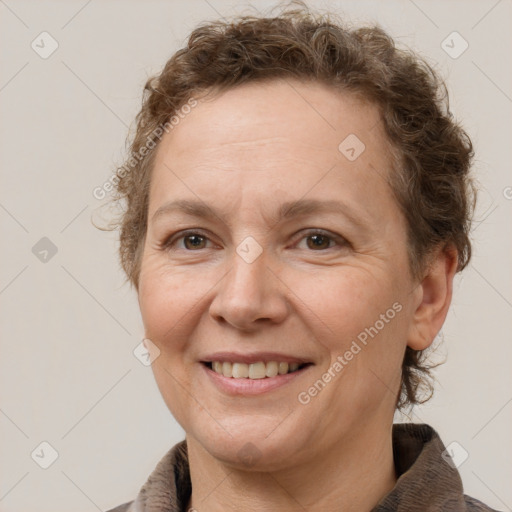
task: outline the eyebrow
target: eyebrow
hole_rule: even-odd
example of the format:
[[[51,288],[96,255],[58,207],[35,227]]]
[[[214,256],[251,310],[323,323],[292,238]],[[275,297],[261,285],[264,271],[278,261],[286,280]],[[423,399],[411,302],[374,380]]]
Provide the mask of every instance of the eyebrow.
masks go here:
[[[362,228],[367,228],[370,224],[370,220],[365,217],[362,213],[354,212],[346,205],[342,201],[331,200],[299,199],[299,200],[282,203],[279,208],[277,215],[277,222],[279,222],[301,216],[318,213],[335,213],[340,214],[348,218],[354,224]],[[226,220],[222,214],[213,207],[201,201],[182,199],[168,202],[163,205],[156,210],[152,217],[152,221],[176,212],[199,218],[206,218],[217,217],[226,223]]]

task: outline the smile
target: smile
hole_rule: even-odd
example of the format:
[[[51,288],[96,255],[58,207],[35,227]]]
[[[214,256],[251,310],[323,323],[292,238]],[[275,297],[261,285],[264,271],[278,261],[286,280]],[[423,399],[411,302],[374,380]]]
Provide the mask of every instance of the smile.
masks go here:
[[[208,368],[221,375],[228,378],[241,379],[262,379],[275,377],[279,375],[284,375],[295,372],[311,364],[307,363],[302,364],[273,361],[263,362],[262,361],[249,364],[236,362],[222,361],[213,361],[205,363]]]
[[[285,387],[309,371],[315,365],[311,363],[284,362],[270,361],[266,362],[243,363],[223,361],[203,361],[201,365],[206,378],[221,392],[232,396],[242,396],[247,397],[261,395]]]

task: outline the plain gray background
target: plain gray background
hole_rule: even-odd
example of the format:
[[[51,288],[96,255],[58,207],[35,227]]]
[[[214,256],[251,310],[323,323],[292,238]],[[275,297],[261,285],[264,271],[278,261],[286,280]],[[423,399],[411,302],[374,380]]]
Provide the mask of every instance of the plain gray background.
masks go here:
[[[158,72],[198,23],[241,12],[256,14],[277,2],[235,2],[224,0],[164,1],[0,1],[1,72],[0,77],[1,135],[0,219],[2,232],[2,262],[0,266],[1,344],[1,396],[0,511],[5,512],[41,512],[105,510],[134,498],[165,451],[183,438],[183,431],[171,416],[159,394],[150,367],[143,366],[133,353],[144,335],[135,293],[126,285],[118,263],[116,234],[98,231],[90,221],[104,218],[92,190],[105,182],[123,158],[125,137],[139,108],[143,85],[148,75]],[[441,332],[439,354],[448,361],[436,371],[436,397],[403,420],[429,423],[437,429],[446,446],[455,441],[470,455],[459,467],[467,493],[500,510],[511,510],[512,345],[510,336],[512,299],[510,218],[512,209],[511,140],[512,73],[510,63],[512,6],[510,0],[452,1],[398,0],[394,1],[310,1],[309,6],[339,12],[355,23],[377,21],[400,42],[418,50],[448,79],[452,110],[471,134],[476,148],[475,170],[481,189],[474,233],[474,256],[470,267],[457,278],[451,312]],[[51,463],[54,449],[58,457],[46,470],[39,466]]]

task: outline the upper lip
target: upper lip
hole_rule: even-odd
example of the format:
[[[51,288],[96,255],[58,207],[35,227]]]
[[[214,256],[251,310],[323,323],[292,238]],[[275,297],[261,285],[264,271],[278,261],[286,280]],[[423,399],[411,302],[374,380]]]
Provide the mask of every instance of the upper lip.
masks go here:
[[[201,357],[199,361],[209,363],[214,361],[251,364],[252,363],[262,362],[266,363],[271,361],[303,364],[304,363],[312,363],[311,359],[303,358],[276,352],[266,352],[244,353],[223,351],[207,354]]]

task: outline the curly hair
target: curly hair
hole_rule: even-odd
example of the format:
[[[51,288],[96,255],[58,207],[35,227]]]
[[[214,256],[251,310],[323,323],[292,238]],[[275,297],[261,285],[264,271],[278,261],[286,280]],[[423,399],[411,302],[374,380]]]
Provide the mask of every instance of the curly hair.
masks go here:
[[[392,38],[379,26],[347,27],[331,14],[313,13],[299,0],[299,8],[285,7],[281,13],[272,17],[241,15],[228,20],[202,23],[190,34],[187,44],[170,58],[160,73],[149,78],[145,85],[141,109],[136,118],[136,131],[130,146],[130,155],[114,176],[114,202],[123,202],[123,211],[116,224],[120,231],[119,259],[128,279],[137,290],[143,249],[146,235],[151,172],[159,140],[190,102],[204,93],[221,92],[245,83],[287,78],[318,82],[353,94],[378,107],[396,166],[388,181],[407,222],[407,246],[411,275],[420,280],[435,248],[450,246],[456,247],[459,272],[467,265],[471,256],[470,229],[476,198],[476,188],[470,175],[473,152],[471,140],[450,113],[446,85],[429,64],[409,49],[399,49]],[[407,348],[404,356],[400,391],[396,400],[398,409],[429,400],[433,389],[425,352]]]

